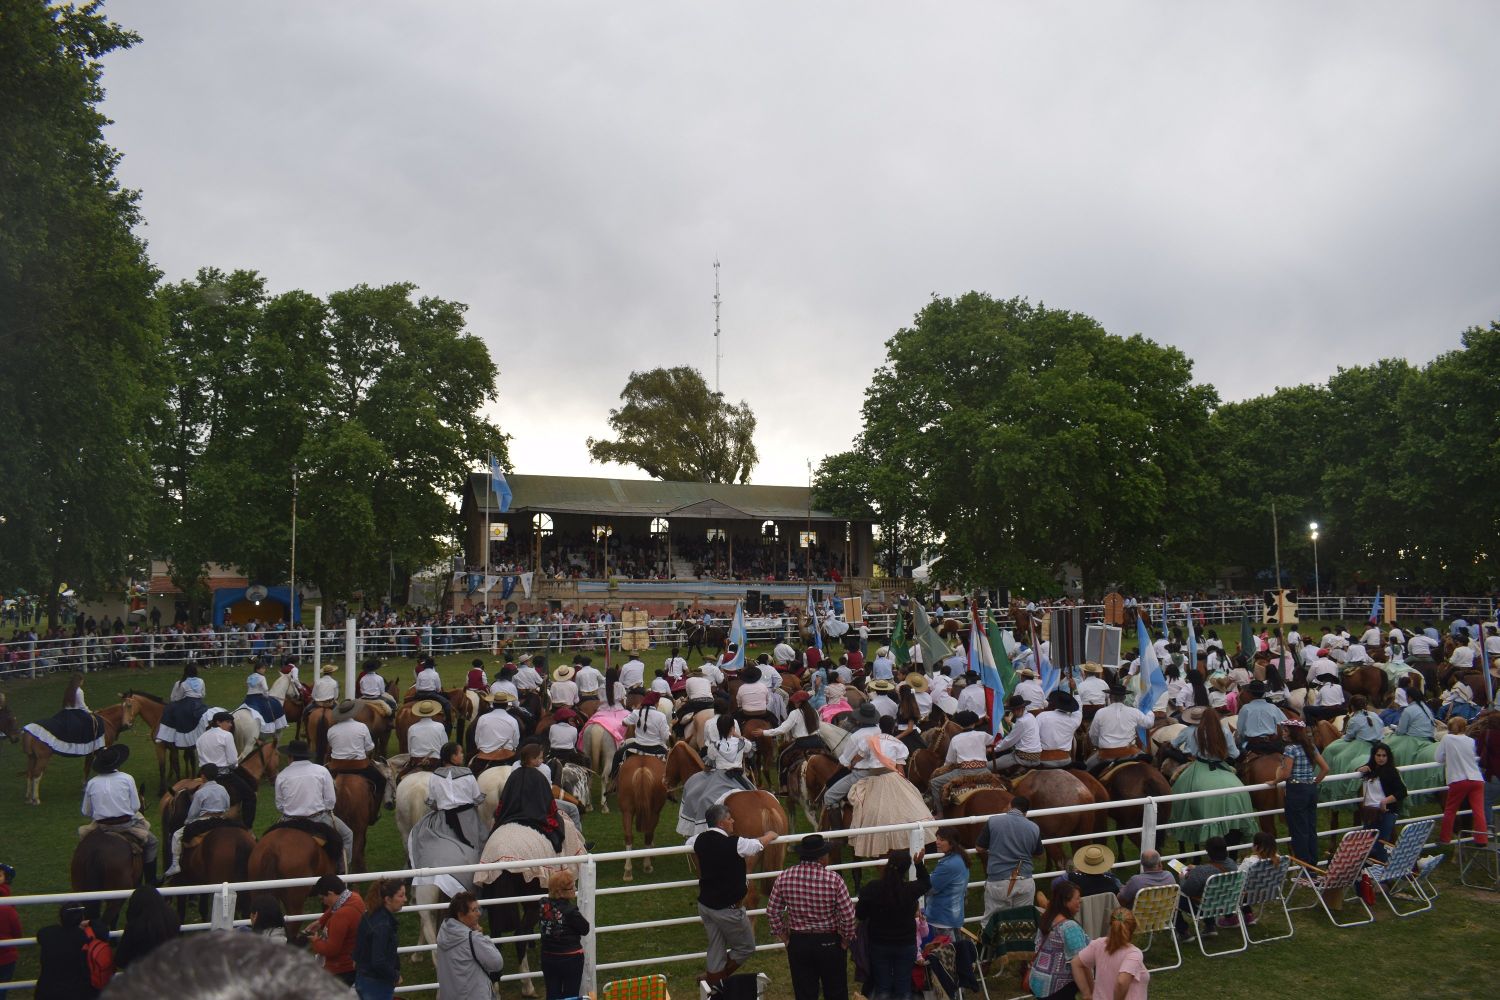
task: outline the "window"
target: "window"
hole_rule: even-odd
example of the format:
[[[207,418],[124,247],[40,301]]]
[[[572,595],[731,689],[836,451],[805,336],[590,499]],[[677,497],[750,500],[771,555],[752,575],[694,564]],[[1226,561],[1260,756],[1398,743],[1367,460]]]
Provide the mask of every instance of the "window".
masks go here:
[[[763,539],[767,541],[773,541],[777,539],[778,535],[778,527],[774,521],[766,520],[761,527]]]
[[[650,526],[650,533],[654,536],[666,536],[669,532],[669,522],[667,519],[658,517],[653,519]]]
[[[593,538],[597,542],[613,535],[612,526],[605,524],[596,524],[593,528]]]
[[[817,545],[817,532],[811,531],[799,532],[799,546],[804,549]]]
[[[552,533],[553,529],[553,520],[549,514],[543,513],[539,513],[533,516],[533,525],[537,533],[544,535]]]
[[[723,541],[725,537],[724,529],[720,528],[708,528],[706,534],[706,540],[709,542],[716,542]]]

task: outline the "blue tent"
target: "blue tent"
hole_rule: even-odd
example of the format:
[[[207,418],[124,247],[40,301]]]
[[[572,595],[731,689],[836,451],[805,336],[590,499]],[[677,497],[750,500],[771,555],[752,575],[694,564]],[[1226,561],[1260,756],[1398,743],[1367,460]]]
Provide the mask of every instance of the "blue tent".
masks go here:
[[[283,620],[287,619],[286,608],[290,601],[290,590],[288,586],[266,587],[267,594],[256,610],[255,617],[265,620]],[[213,623],[216,628],[224,626],[227,612],[234,606],[243,603],[250,603],[247,597],[248,587],[220,589],[214,592]],[[291,621],[300,621],[302,600],[299,594],[291,617]]]

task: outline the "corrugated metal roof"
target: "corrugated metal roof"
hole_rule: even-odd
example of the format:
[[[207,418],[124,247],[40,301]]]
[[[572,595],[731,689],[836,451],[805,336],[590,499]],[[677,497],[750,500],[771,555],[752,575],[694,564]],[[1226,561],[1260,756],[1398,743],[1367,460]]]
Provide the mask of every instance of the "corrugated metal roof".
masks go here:
[[[671,516],[725,519],[784,519],[843,520],[826,511],[809,510],[810,492],[809,487],[672,482],[652,480],[507,474],[506,478],[513,494],[511,511],[525,510],[550,512],[650,516]],[[481,509],[499,510],[486,473],[471,473],[469,484],[471,494]]]

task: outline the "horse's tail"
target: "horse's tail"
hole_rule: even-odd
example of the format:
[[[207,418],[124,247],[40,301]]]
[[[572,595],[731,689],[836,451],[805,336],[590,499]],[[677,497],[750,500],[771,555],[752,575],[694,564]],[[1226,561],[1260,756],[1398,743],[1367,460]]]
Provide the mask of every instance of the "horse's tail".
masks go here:
[[[315,744],[316,749],[315,756],[316,762],[320,765],[324,763],[327,751],[327,737],[331,719],[331,714],[325,709],[320,714],[317,722]]]

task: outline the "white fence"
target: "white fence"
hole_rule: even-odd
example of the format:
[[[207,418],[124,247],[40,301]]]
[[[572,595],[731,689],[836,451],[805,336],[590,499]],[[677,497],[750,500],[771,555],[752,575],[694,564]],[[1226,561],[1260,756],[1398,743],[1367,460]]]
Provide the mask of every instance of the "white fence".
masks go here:
[[[696,881],[686,880],[598,887],[599,865],[691,853],[686,845],[550,859],[549,864],[572,864],[578,867],[578,903],[592,930],[585,938],[584,992],[596,989],[602,973],[628,969],[655,970],[668,963],[701,962],[707,953],[694,951],[599,963],[599,935],[700,924],[698,915],[598,925],[597,897],[675,890],[696,886]],[[1045,839],[1044,844],[1066,844],[1121,834],[1140,834],[1143,849],[1160,849],[1163,833],[1196,823],[1184,822],[1157,823],[1160,806],[1193,798],[1205,798],[1275,787],[1267,784],[1219,789],[1089,805],[1030,810],[1032,819],[1066,813],[1094,812],[1103,814],[1112,808],[1141,807],[1143,820],[1139,827]],[[315,878],[304,878],[162,888],[164,896],[211,895],[214,901],[212,922],[183,925],[184,932],[223,928],[242,922],[232,920],[237,894],[294,886],[312,886]],[[42,908],[41,921],[51,920],[62,903],[125,900],[131,892],[121,891],[14,896],[5,901],[12,906]],[[345,881],[356,884],[382,879],[535,867],[536,861],[352,874]],[[828,834],[832,837],[871,832],[906,832],[913,853],[927,840],[924,831],[940,827],[986,823],[987,815],[961,819],[937,820]],[[399,986],[397,994],[431,993],[437,989],[436,982]],[[1321,803],[1318,809],[1352,809],[1359,801],[1358,797]],[[836,870],[859,869],[884,864],[877,859],[830,866]],[[492,938],[499,945],[538,940],[536,934]],[[35,937],[0,940],[0,946],[34,947]],[[1280,809],[1237,814],[1231,818],[1248,819],[1281,814]],[[0,983],[0,991],[34,987],[34,980]],[[434,951],[432,944],[399,947],[402,955]],[[540,979],[540,971],[523,975],[509,971],[502,981],[514,983],[524,978]],[[1415,764],[1398,769],[1408,773],[1440,769],[1438,764]],[[446,909],[446,903],[406,906],[402,912]],[[1338,838],[1356,826],[1319,831],[1319,838]],[[1446,787],[1413,791],[1411,797],[1446,794]],[[287,915],[289,923],[315,920],[317,914]],[[758,945],[757,952],[778,951],[785,946],[777,942]],[[1202,851],[1164,854],[1165,859],[1195,857]],[[791,845],[809,834],[791,834],[777,842]],[[753,879],[775,879],[777,871],[753,873]],[[1328,780],[1357,779],[1356,772],[1330,776]],[[1119,860],[1115,869],[1136,868],[1137,862]],[[1050,879],[1060,871],[1037,872],[1037,880]],[[526,902],[543,896],[515,897],[502,902]],[[979,923],[980,914],[966,916],[967,923]],[[748,911],[753,916],[765,915],[764,908]],[[970,889],[983,887],[983,880],[970,883]],[[507,951],[507,969],[514,953]],[[1399,820],[1402,826],[1418,817]]]
[[[117,666],[177,667],[190,662],[209,667],[244,663],[261,656],[295,656],[307,664],[319,656],[342,657],[347,639],[344,627],[322,629],[321,642],[315,630],[212,631],[79,637],[0,644],[0,680],[55,671],[94,670]],[[496,655],[503,647],[511,654],[599,649],[605,644],[605,624],[594,622],[557,622],[497,623],[432,626],[416,625],[357,629],[357,656],[389,658],[459,654]],[[1398,617],[1405,621],[1494,620],[1490,598],[1398,598]],[[1237,625],[1247,612],[1258,628],[1265,606],[1257,599],[1232,598],[1192,602],[1168,601],[1168,622],[1182,624],[1190,607],[1196,621],[1204,625]],[[1372,598],[1323,597],[1320,602],[1304,597],[1298,609],[1303,620],[1345,621],[1355,627],[1369,616]],[[747,634],[752,643],[774,642],[784,637],[797,638],[802,610],[799,606],[782,615],[747,618]],[[650,620],[644,630],[652,649],[681,643],[683,622],[671,618]],[[894,612],[866,614],[873,639],[889,638],[895,626]],[[1161,600],[1138,605],[1155,628],[1161,620]],[[610,645],[617,649],[625,631],[617,620],[608,626]],[[1083,605],[1088,622],[1103,621],[1103,605]],[[1012,623],[1008,609],[1001,609],[996,617],[1004,627]],[[713,625],[728,630],[730,619],[715,617]]]

